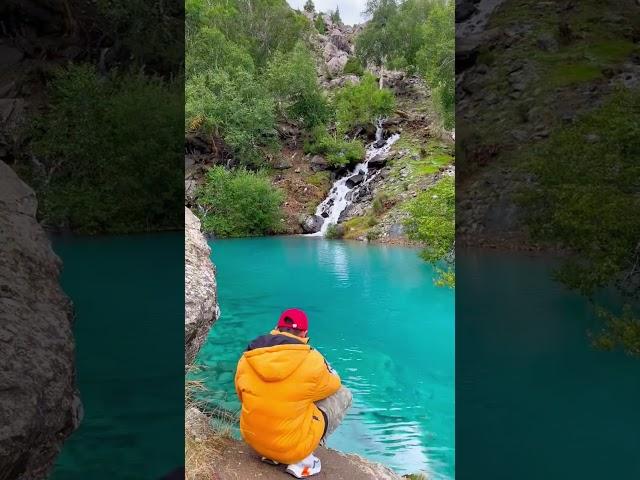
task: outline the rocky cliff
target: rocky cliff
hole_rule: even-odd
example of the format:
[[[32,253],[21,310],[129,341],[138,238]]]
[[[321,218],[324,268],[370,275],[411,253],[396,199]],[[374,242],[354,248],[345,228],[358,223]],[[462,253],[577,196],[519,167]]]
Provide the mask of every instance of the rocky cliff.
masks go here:
[[[190,365],[204,342],[211,327],[220,315],[219,307],[217,302],[215,270],[210,258],[211,250],[200,230],[200,221],[189,209],[185,207],[185,366]]]
[[[0,427],[0,479],[32,480],[46,478],[66,438],[77,428],[82,416],[82,408],[75,386],[75,370],[72,305],[63,292],[58,280],[62,263],[52,250],[48,239],[35,218],[37,203],[34,192],[20,180],[9,166],[0,161]]]

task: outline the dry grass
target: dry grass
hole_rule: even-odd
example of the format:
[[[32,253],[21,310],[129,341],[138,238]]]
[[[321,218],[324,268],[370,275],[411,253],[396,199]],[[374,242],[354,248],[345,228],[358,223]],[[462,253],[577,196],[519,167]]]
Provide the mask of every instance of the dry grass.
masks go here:
[[[204,402],[196,400],[196,393],[206,391],[206,386],[200,381],[188,379],[185,383],[185,412],[194,408],[201,412],[206,409],[208,415],[201,413],[195,416],[196,420],[189,428],[185,428],[185,480],[213,480],[218,478],[215,466],[217,461],[224,453],[228,441],[232,436],[233,428],[238,422],[238,413],[219,409],[212,410],[210,406],[205,406]]]

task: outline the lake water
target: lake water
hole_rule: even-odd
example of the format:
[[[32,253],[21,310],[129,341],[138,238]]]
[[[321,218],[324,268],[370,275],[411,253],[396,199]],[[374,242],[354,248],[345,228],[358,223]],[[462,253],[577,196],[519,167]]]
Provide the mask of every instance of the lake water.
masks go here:
[[[457,368],[456,403],[458,480],[485,478],[499,480],[582,479],[640,479],[640,359],[628,357],[619,352],[603,352],[592,349],[587,336],[587,329],[597,329],[599,324],[585,300],[551,280],[551,273],[556,262],[549,258],[475,251],[457,252],[457,273],[456,364]]]
[[[388,465],[402,473],[423,471],[431,473],[431,479],[454,478],[454,291],[433,286],[433,270],[417,256],[417,250],[301,237],[277,237],[252,239],[212,241],[212,257],[216,265],[222,314],[196,360],[205,368],[195,376],[205,381],[209,390],[205,399],[212,404],[238,411],[239,405],[234,392],[233,379],[237,361],[251,339],[272,329],[281,311],[288,307],[303,308],[309,315],[311,344],[320,351],[341,375],[343,382],[354,392],[354,404],[340,428],[328,440],[328,446],[347,452],[354,452]]]
[[[54,237],[53,242],[54,249],[64,262],[61,284],[74,303],[76,316],[75,328],[77,351],[77,380],[85,412],[83,422],[67,441],[51,475],[50,480],[154,480],[183,464],[184,378],[183,322],[184,314],[184,238],[182,232],[165,234],[93,237]]]

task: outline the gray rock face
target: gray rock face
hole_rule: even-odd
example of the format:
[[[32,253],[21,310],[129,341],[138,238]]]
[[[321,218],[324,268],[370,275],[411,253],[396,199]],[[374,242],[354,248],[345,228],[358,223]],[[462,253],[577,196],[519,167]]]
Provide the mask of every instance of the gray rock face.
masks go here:
[[[214,266],[210,258],[211,250],[200,230],[200,221],[189,209],[185,208],[185,366],[190,365],[204,342],[213,323],[218,319],[220,312],[218,304]]]
[[[300,222],[304,232],[308,234],[317,232],[321,229],[324,219],[316,215],[312,215],[308,214],[310,215],[305,215],[301,217]]]
[[[57,282],[62,264],[51,248],[49,240],[35,218],[37,202],[34,192],[22,182],[8,165],[0,161],[0,477],[9,479],[32,480],[46,478],[66,438],[77,428],[82,416],[82,408],[75,386],[75,371],[72,305]]]

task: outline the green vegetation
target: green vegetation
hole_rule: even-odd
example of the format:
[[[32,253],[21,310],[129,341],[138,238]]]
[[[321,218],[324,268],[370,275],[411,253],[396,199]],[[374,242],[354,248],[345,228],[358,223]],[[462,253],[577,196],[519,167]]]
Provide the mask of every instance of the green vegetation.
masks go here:
[[[343,69],[343,73],[346,75],[353,75],[362,76],[364,73],[364,68],[361,60],[356,57],[349,57],[349,58]]]
[[[344,239],[357,239],[361,237],[367,237],[369,229],[377,224],[377,220],[371,215],[364,215],[366,216],[354,217],[346,221],[342,224],[344,228]]]
[[[314,25],[319,34],[323,34],[326,32],[326,28],[325,23],[322,17],[321,16],[317,16],[314,22]]]
[[[306,182],[317,187],[322,188],[328,190],[331,184],[331,177],[329,171],[320,171],[310,175],[306,178]]]
[[[422,258],[436,267],[440,277],[435,283],[452,287],[455,285],[454,262],[455,220],[455,182],[453,177],[448,176],[441,179],[432,187],[420,193],[416,199],[409,203],[407,207],[410,216],[405,224],[410,238],[422,242],[425,246],[421,253]]]
[[[364,159],[365,151],[363,144],[357,140],[343,140],[333,135],[329,134],[325,128],[319,127],[314,130],[311,140],[306,142],[304,146],[304,152],[313,155],[324,155],[329,165],[334,168],[344,167],[356,164]]]
[[[328,105],[317,81],[315,65],[307,48],[300,41],[291,52],[285,54],[278,51],[269,62],[266,72],[266,84],[274,96],[280,113],[280,117],[285,118],[290,122],[299,123],[307,127],[313,127],[327,122],[329,115]]]
[[[330,224],[327,229],[325,233],[325,238],[330,239],[339,239],[343,238],[344,234],[344,228],[342,225]]]
[[[309,126],[322,121],[326,115],[324,99],[319,91],[310,53],[301,42],[309,28],[308,20],[302,15],[291,10],[284,0],[260,0],[254,2],[211,0],[189,0],[186,4],[186,85],[185,127],[187,131],[205,133],[216,145],[220,144],[245,166],[259,166],[263,161],[266,150],[277,148],[276,122],[280,120],[298,122]]]
[[[393,112],[395,105],[393,93],[387,89],[379,89],[376,80],[371,74],[366,73],[359,84],[347,85],[336,92],[334,99],[334,103],[336,111],[336,130],[343,134],[359,126],[363,127],[371,124]]]
[[[198,203],[203,210],[199,213],[201,218],[204,231],[220,237],[230,237],[253,236],[278,233],[282,230],[280,209],[283,199],[283,194],[277,189],[272,186],[269,177],[263,172],[253,172],[243,169],[231,171],[219,166],[215,166],[208,171],[205,183],[198,192]]]
[[[330,16],[331,20],[334,24],[341,24],[342,22],[340,15],[339,8],[337,5],[335,11],[331,12]]]
[[[40,163],[38,170],[24,167],[19,171],[38,193],[39,215],[45,224],[67,228],[80,233],[116,233],[183,228],[181,207],[183,199],[182,157],[183,143],[182,131],[176,130],[176,119],[182,117],[183,99],[181,83],[171,84],[137,74],[117,74],[101,77],[91,65],[78,65],[57,71],[48,88],[49,108],[35,120],[31,133],[31,150]]]
[[[637,159],[640,155],[640,126],[636,120],[640,105],[640,93],[625,91],[617,94],[599,109],[583,117],[573,126],[556,131],[549,139],[530,151],[525,169],[536,174],[536,184],[523,192],[520,200],[528,213],[527,220],[535,240],[561,245],[573,254],[556,272],[557,278],[565,284],[591,298],[601,289],[612,286],[623,296],[636,297],[640,291],[640,247],[638,243],[640,236],[640,187],[638,183],[640,168]],[[621,316],[618,321],[608,321],[609,329],[599,338],[618,344],[628,351],[636,352],[640,346],[638,342],[640,322],[629,314]]]
[[[369,0],[367,4],[367,13],[372,17],[364,30],[358,37],[356,45],[356,52],[363,61],[394,69],[402,69],[422,75],[432,89],[435,106],[441,116],[444,127],[449,129],[453,127],[454,119],[455,77],[454,52],[455,48],[455,25],[454,20],[455,2],[444,0]]]
[[[304,5],[303,9],[307,12],[312,13],[315,11],[315,6],[312,0],[307,0]]]

